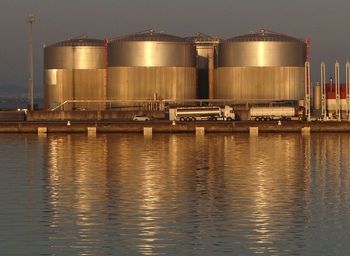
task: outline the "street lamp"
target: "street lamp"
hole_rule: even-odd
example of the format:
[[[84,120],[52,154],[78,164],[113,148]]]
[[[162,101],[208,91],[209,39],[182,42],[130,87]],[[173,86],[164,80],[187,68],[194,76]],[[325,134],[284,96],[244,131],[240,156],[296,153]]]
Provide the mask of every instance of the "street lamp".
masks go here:
[[[35,21],[35,17],[34,14],[30,13],[29,13],[27,17],[28,29],[28,69],[29,73],[28,84],[28,92],[29,97],[30,109],[32,112],[34,109],[34,104],[33,85],[33,51],[32,32],[32,26]]]

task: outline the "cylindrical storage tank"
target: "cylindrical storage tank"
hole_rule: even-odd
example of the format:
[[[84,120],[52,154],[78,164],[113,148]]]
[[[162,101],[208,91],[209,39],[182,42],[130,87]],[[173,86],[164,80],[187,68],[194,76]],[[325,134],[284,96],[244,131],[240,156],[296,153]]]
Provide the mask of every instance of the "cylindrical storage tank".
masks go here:
[[[44,47],[44,93],[45,109],[54,108],[68,100],[79,100],[79,103],[68,103],[59,108],[62,110],[104,110],[105,104],[101,102],[106,99],[106,48],[103,40],[91,39],[82,38],[84,39],[74,39],[60,42]]]
[[[263,30],[259,32],[231,38],[219,44],[217,56],[216,81],[215,98],[220,99],[251,100],[299,100],[304,98],[304,87],[305,73],[304,69],[306,58],[306,52],[307,46],[303,41],[295,38]]]
[[[319,84],[315,84],[313,87],[313,109],[316,110],[320,110],[321,108],[322,99],[321,90],[321,85]]]
[[[123,37],[110,41],[108,45],[108,82],[107,95],[109,99],[121,101],[138,100],[154,100],[156,94],[158,99],[172,99],[179,100],[196,98],[196,56],[194,44],[189,42],[182,38],[170,35],[149,31],[144,33],[140,33]]]

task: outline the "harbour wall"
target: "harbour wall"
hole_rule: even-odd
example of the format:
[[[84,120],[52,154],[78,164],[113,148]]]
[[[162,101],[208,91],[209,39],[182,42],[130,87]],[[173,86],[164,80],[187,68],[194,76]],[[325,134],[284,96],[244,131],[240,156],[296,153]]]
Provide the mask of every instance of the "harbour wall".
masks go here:
[[[45,128],[45,133],[87,133],[89,128],[94,127],[95,133],[143,133],[145,127],[152,128],[152,133],[196,133],[196,128],[203,127],[205,133],[249,133],[252,127],[256,127],[259,133],[286,133],[290,132],[299,133],[306,130],[312,133],[325,132],[350,132],[350,122],[283,122],[279,126],[277,122],[271,123],[243,122],[214,122],[174,123],[165,121],[159,122],[102,122],[98,121],[92,122],[81,122],[77,121],[63,122],[30,122],[26,121],[24,122],[0,123],[0,133],[38,133],[39,128]]]

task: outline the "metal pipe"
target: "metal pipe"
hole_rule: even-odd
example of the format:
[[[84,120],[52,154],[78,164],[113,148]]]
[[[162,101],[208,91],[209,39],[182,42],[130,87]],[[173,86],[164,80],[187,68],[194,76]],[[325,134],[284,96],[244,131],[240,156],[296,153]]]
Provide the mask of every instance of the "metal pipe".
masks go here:
[[[340,83],[339,78],[339,63],[340,62],[336,61],[335,66],[335,83],[336,101],[336,117],[338,121],[341,121],[340,101]]]
[[[28,29],[28,76],[29,74],[28,81],[28,91],[30,110],[33,111],[34,109],[34,95],[33,91],[34,91],[33,87],[34,82],[33,71],[33,51],[32,32],[32,26],[35,21],[35,17],[34,14],[30,13],[29,13],[27,17]]]
[[[327,117],[327,109],[326,92],[326,78],[325,71],[326,69],[325,64],[323,61],[321,64],[321,102],[322,100],[321,107],[321,112],[322,118],[324,121]]]
[[[214,54],[215,50],[214,49],[214,44],[213,46],[213,51],[208,57],[208,69],[209,91],[209,99],[213,99],[214,97]]]
[[[107,93],[108,75],[108,40],[106,37],[104,40],[104,50],[105,66],[104,79],[103,94],[103,98],[106,99],[107,99]],[[107,106],[104,105],[102,109],[103,109]]]
[[[307,121],[311,121],[310,106],[310,89],[311,85],[310,78],[310,63],[311,62],[307,61],[305,63],[305,100],[304,106],[305,108],[305,115],[307,119]]]
[[[310,50],[311,40],[308,36],[305,41],[306,45],[306,60],[309,61],[310,61]]]
[[[347,61],[346,66],[346,113],[348,121],[350,121],[350,65],[349,61]]]

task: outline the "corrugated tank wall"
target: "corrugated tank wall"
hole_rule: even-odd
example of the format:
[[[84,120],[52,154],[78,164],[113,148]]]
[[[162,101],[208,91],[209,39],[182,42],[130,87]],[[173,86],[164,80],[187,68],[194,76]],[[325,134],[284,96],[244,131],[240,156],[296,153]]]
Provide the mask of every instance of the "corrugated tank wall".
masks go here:
[[[290,37],[265,31],[261,31],[260,33],[241,36],[232,38],[218,45],[217,64],[215,72],[215,98],[220,99],[251,100],[298,100],[304,98],[304,67],[306,59],[306,45],[303,41]]]
[[[57,106],[68,100],[81,100],[87,102],[79,103],[72,103],[64,105],[62,110],[84,109],[87,110],[102,110],[106,107],[104,103],[93,103],[87,101],[101,101],[105,99],[106,95],[106,72],[105,49],[103,40],[83,39],[77,39],[57,43],[44,48],[44,94],[45,108],[49,109]]]
[[[153,100],[155,94],[161,99],[196,99],[196,74],[195,51],[194,45],[174,36],[150,32],[132,35],[111,41],[108,46],[108,89],[107,94],[109,99],[125,101],[132,100]]]

